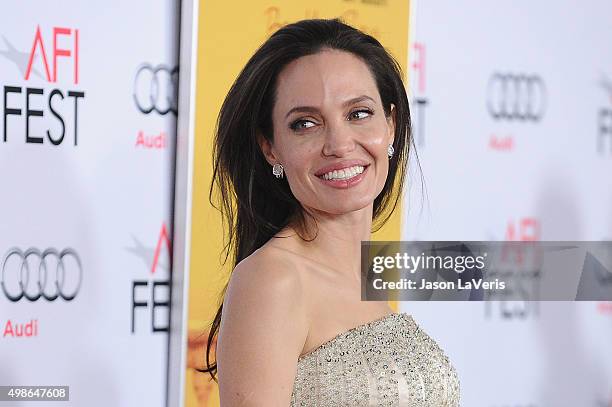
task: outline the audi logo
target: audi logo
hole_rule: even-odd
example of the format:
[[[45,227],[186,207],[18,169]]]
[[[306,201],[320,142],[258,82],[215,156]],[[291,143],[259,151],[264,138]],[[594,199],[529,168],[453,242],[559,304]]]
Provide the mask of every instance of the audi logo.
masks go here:
[[[509,73],[494,73],[489,80],[487,88],[487,108],[491,116],[496,120],[505,119],[511,121],[530,121],[537,122],[542,119],[546,108],[546,90],[544,81],[537,75],[513,74]]]
[[[77,253],[72,249],[68,248],[60,252],[51,248],[42,252],[38,249],[32,248],[23,251],[18,248],[12,248],[6,254],[1,265],[1,286],[6,298],[13,302],[18,302],[24,297],[31,302],[38,301],[41,297],[49,301],[53,301],[60,297],[67,301],[72,301],[79,292],[83,276],[83,271],[81,261]]]
[[[151,64],[145,63],[138,68],[134,79],[134,89],[133,98],[138,110],[145,114],[148,114],[154,111],[164,116],[170,112],[177,116],[178,111],[178,67],[171,68],[165,65],[152,66]]]

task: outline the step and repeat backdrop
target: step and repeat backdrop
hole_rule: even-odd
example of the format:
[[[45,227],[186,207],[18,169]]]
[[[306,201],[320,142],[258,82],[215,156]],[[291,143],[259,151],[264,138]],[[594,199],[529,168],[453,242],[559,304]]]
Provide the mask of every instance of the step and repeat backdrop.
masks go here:
[[[181,61],[197,63],[192,180],[193,210],[187,215],[187,267],[173,272],[188,281],[186,306],[184,348],[169,350],[186,355],[181,371],[168,371],[175,155],[179,72],[179,4],[170,0],[88,3],[66,0],[59,5],[36,0],[27,4],[13,3],[0,14],[0,303],[0,385],[70,386],[70,401],[53,405],[94,406],[162,405],[218,406],[217,385],[195,369],[203,366],[206,336],[230,269],[223,265],[221,216],[208,204],[213,130],[219,107],[234,78],[256,48],[279,27],[302,18],[337,17],[377,37],[403,65],[411,101],[416,154],[412,157],[408,186],[399,212],[372,240],[612,240],[612,49],[612,5],[607,1],[514,3],[378,0],[294,1],[251,1],[237,6],[219,1],[193,1],[199,14],[198,47]],[[456,366],[462,385],[462,406],[477,407],[612,406],[612,303],[531,302],[528,290],[523,301],[464,303],[405,302],[392,304],[396,310],[408,312],[439,342]],[[182,392],[178,398],[167,396],[168,375],[180,375]],[[602,284],[612,284],[612,276],[602,276]]]
[[[0,14],[0,181],[0,385],[31,386],[68,385],[70,401],[52,404],[76,406],[165,406],[166,398],[174,156],[177,111],[176,86],[178,79],[178,7],[175,1],[86,2],[72,1],[53,2],[35,1],[6,4]],[[31,405],[15,401],[9,405]]]
[[[612,50],[607,39],[612,38],[612,3],[606,1],[568,2],[491,2],[476,0],[457,2],[430,0],[413,2],[411,24],[409,74],[414,132],[421,169],[413,162],[410,185],[403,203],[402,240],[572,240],[589,241],[612,240]],[[538,286],[526,283],[522,301],[481,303],[401,303],[401,309],[411,313],[443,346],[457,368],[462,383],[462,405],[473,407],[533,407],[566,406],[604,407],[612,405],[612,302],[530,302],[529,288]],[[612,275],[601,276],[601,284],[612,284]]]

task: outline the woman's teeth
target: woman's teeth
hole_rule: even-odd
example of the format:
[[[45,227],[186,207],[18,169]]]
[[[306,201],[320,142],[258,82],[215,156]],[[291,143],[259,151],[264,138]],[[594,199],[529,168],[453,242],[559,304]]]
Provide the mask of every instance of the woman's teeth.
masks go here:
[[[327,173],[322,176],[325,180],[342,180],[349,179],[357,175],[362,173],[365,167],[357,165],[355,166],[339,170],[335,170]]]

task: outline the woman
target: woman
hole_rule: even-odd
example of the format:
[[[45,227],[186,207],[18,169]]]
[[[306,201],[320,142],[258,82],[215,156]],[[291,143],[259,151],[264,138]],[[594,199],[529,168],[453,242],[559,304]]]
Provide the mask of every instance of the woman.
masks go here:
[[[211,328],[207,349],[207,370],[214,379],[218,367],[221,406],[311,406],[412,405],[427,406],[458,405],[458,377],[444,354],[407,314],[394,314],[386,303],[361,301],[360,274],[360,244],[386,221],[397,204],[403,182],[411,138],[408,102],[398,65],[376,39],[336,20],[303,20],[279,29],[252,56],[228,93],[220,113],[215,141],[214,177],[229,234],[228,253],[233,249],[235,267],[226,288],[226,293]],[[211,365],[210,354],[218,330],[216,363]]]

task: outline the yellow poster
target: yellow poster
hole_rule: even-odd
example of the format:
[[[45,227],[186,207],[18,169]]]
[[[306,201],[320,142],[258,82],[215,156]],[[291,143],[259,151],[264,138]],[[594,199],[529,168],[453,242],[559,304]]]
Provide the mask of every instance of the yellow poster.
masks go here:
[[[219,406],[217,386],[208,374],[196,372],[194,368],[204,366],[208,327],[217,310],[220,293],[229,278],[230,262],[223,266],[223,233],[220,213],[211,206],[208,199],[212,173],[212,145],[215,123],[223,100],[234,80],[252,54],[271,34],[284,25],[303,19],[314,18],[340,18],[345,22],[377,38],[400,64],[405,74],[407,69],[409,6],[408,0],[356,0],[264,1],[254,0],[237,2],[216,0],[201,0],[200,5],[197,70],[193,200],[191,254],[188,318],[189,340],[186,381],[186,405],[190,407]],[[400,208],[382,229],[372,236],[372,240],[400,240]]]

